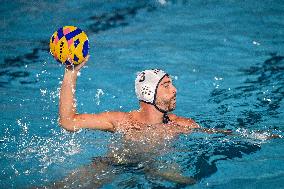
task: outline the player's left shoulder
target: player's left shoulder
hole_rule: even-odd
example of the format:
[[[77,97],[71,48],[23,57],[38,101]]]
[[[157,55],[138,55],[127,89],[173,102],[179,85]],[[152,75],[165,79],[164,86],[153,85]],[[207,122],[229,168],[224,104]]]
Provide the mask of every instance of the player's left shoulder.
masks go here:
[[[200,128],[200,127],[193,119],[189,118],[187,118],[175,115],[176,114],[168,114],[170,120],[182,126],[185,126],[191,128]]]

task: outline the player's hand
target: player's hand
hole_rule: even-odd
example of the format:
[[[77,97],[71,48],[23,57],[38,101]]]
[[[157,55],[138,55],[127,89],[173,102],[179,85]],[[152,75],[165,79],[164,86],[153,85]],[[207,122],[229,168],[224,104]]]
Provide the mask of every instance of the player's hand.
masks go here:
[[[74,65],[74,64],[66,66],[66,69],[69,70],[79,72],[82,67],[86,64],[89,59],[90,55],[87,55],[87,56],[83,62],[77,65]]]

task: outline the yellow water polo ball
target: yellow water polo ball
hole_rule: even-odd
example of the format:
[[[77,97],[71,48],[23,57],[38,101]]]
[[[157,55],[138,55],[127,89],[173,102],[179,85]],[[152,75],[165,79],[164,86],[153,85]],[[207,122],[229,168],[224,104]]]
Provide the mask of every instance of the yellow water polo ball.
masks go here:
[[[51,36],[50,41],[50,52],[58,62],[59,62],[66,65],[73,65],[71,64],[77,65],[83,62],[88,54],[89,52],[89,45],[88,38],[84,31],[74,26],[65,26],[61,28],[60,28]]]

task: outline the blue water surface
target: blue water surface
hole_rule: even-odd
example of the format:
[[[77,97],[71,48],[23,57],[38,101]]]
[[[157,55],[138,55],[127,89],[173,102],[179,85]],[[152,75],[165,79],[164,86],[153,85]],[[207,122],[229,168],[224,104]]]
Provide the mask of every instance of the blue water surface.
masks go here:
[[[241,188],[284,188],[284,173],[283,138],[269,139],[273,133],[283,137],[284,121],[284,5],[282,0],[254,1],[222,0],[206,1],[175,0],[123,1],[56,1],[35,1],[1,1],[0,12],[1,17],[0,32],[0,96],[1,119],[0,146],[1,152],[0,188],[25,188],[47,186],[56,181],[61,180],[73,171],[91,163],[93,158],[105,156],[109,144],[117,135],[100,131],[84,130],[77,133],[70,133],[60,128],[57,122],[58,114],[58,95],[65,68],[58,64],[49,53],[49,39],[53,32],[64,25],[74,25],[85,31],[89,37],[91,58],[78,79],[76,95],[78,113],[96,113],[106,111],[129,111],[139,108],[134,89],[134,81],[137,72],[146,69],[161,68],[170,74],[178,90],[176,115],[194,118],[201,126],[209,128],[232,129],[235,135],[229,136],[214,134],[196,133],[189,135],[180,135],[172,144],[171,151],[161,159],[179,166],[183,175],[195,178],[198,182],[193,185],[183,185],[153,176],[149,176],[136,167],[120,167],[116,177],[101,188]],[[95,188],[92,184],[84,187]]]

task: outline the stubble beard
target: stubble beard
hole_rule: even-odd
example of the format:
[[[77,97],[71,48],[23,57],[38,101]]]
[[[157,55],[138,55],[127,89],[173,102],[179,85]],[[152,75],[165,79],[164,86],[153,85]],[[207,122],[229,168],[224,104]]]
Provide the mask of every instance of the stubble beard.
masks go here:
[[[171,111],[175,110],[176,106],[176,98],[175,97],[171,99],[169,103],[169,111]]]
[[[167,112],[171,112],[171,111],[175,110],[176,106],[176,97],[174,97],[168,100],[157,100],[156,105],[157,106],[161,109]]]

